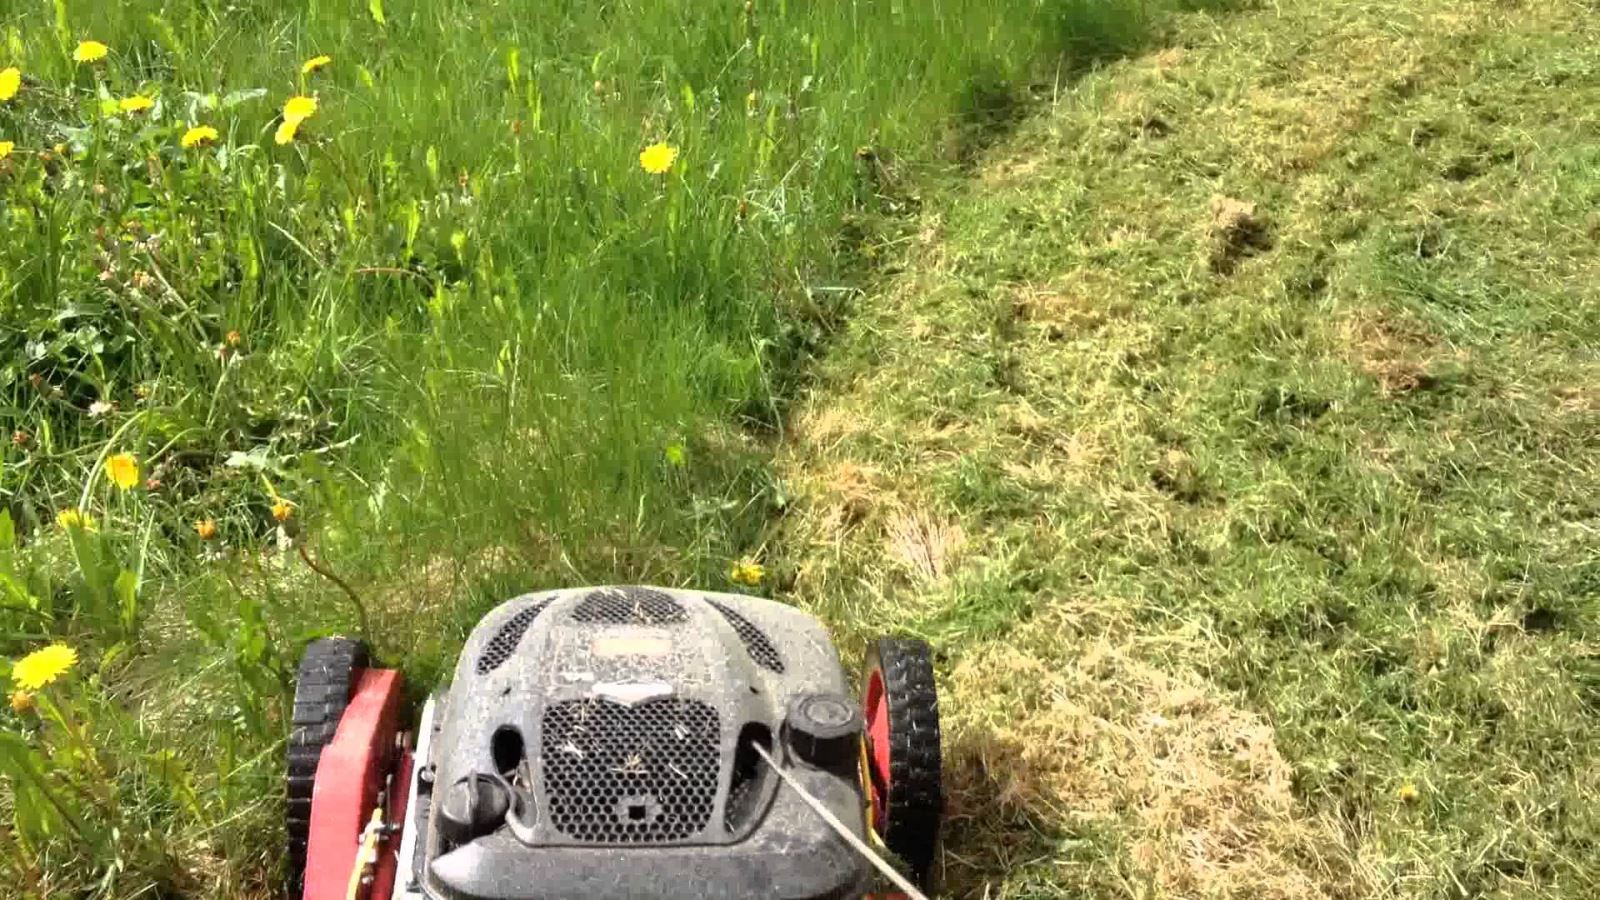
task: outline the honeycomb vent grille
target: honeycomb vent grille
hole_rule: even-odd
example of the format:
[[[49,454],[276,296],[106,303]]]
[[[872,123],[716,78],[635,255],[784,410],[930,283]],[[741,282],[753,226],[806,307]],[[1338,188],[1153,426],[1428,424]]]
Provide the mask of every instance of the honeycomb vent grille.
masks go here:
[[[763,631],[736,611],[716,601],[707,599],[708,603],[720,613],[734,629],[751,657],[758,665],[781,675],[785,670],[784,663],[775,646]]]
[[[525,633],[540,613],[549,605],[550,601],[546,600],[522,609],[505,622],[491,639],[476,661],[476,673],[481,676],[490,673],[505,663],[515,652]]]
[[[552,827],[579,842],[599,844],[642,844],[681,841],[703,832],[712,819],[720,770],[720,719],[715,709],[703,702],[679,698],[660,698],[629,707],[600,697],[562,702],[546,707],[542,719],[543,784]]]
[[[652,625],[680,624],[687,621],[686,611],[676,600],[664,593],[644,588],[631,587],[618,589],[601,589],[588,593],[572,611],[571,618],[576,622],[587,624]]]

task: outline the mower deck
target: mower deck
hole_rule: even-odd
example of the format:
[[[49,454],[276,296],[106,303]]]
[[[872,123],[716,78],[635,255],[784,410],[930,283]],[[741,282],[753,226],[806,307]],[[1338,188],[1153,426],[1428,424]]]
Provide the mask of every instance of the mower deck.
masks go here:
[[[886,639],[873,643],[863,678],[865,710],[848,698],[848,684],[826,633],[814,618],[790,607],[744,596],[630,587],[581,589],[520,596],[488,614],[468,639],[449,689],[427,700],[417,732],[405,731],[403,677],[396,671],[367,667],[365,648],[340,638],[315,642],[303,662],[290,759],[291,800],[303,789],[308,757],[317,753],[307,828],[291,803],[291,852],[304,845],[304,869],[290,871],[290,891],[308,900],[530,900],[630,898],[861,898],[873,882],[861,837],[872,834],[926,884],[935,857],[939,812],[937,708],[930,651],[922,642]]]

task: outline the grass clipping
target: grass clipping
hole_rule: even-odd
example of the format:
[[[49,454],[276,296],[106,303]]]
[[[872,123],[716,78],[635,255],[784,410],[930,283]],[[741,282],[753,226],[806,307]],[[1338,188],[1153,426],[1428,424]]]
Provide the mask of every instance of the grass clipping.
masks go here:
[[[967,847],[992,847],[997,854],[1017,843],[1004,832],[1046,833],[1068,843],[1074,834],[1108,829],[1124,835],[1124,857],[1113,864],[1127,882],[1151,886],[1151,896],[1322,898],[1331,879],[1317,849],[1339,842],[1338,830],[1298,815],[1291,791],[1291,769],[1277,749],[1270,724],[1196,681],[1174,676],[1140,660],[1158,650],[1101,641],[1070,660],[1053,659],[1024,645],[1055,640],[1072,629],[1057,622],[1031,625],[1017,639],[997,642],[964,656],[946,681],[949,740],[950,818],[953,830],[999,830],[960,841]],[[1056,865],[1073,866],[1064,856]]]

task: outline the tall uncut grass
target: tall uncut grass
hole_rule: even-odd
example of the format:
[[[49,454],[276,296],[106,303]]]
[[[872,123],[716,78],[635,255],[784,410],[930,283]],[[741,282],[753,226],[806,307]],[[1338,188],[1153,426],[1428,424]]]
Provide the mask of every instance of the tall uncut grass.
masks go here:
[[[20,89],[0,105],[0,231],[0,425],[5,433],[0,552],[4,652],[13,659],[54,641],[77,650],[77,666],[38,692],[19,691],[0,731],[0,866],[29,895],[249,894],[276,882],[277,765],[288,668],[305,637],[366,624],[381,652],[427,679],[498,590],[581,581],[721,581],[783,498],[766,473],[760,442],[781,424],[782,401],[888,235],[881,223],[914,205],[918,172],[952,163],[1032,85],[1050,85],[1077,66],[1140,39],[1147,14],[1135,0],[876,0],[372,1],[28,0],[0,12],[0,69],[19,68]],[[285,100],[314,95],[319,107],[287,144],[275,141]],[[640,151],[661,142],[678,151],[666,174],[644,172]],[[105,464],[124,453],[138,464],[138,483],[120,488]],[[299,564],[296,541],[360,599]],[[216,140],[186,149],[180,140],[195,125],[216,128]],[[81,40],[107,44],[104,60],[74,61]],[[95,529],[57,523],[64,508],[95,519]],[[134,95],[154,101],[142,112],[122,109]]]

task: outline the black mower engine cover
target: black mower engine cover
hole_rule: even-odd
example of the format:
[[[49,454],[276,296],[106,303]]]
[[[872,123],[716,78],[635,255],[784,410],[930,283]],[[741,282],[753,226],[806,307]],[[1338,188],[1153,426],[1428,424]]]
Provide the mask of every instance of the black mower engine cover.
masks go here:
[[[835,649],[820,622],[800,611],[774,602],[737,595],[622,586],[528,594],[501,605],[482,620],[467,641],[446,695],[435,700],[414,821],[418,833],[414,883],[432,897],[452,900],[518,898],[856,898],[868,889],[871,868],[762,762],[749,745],[759,742],[858,836],[865,830],[860,764],[861,719]]]

